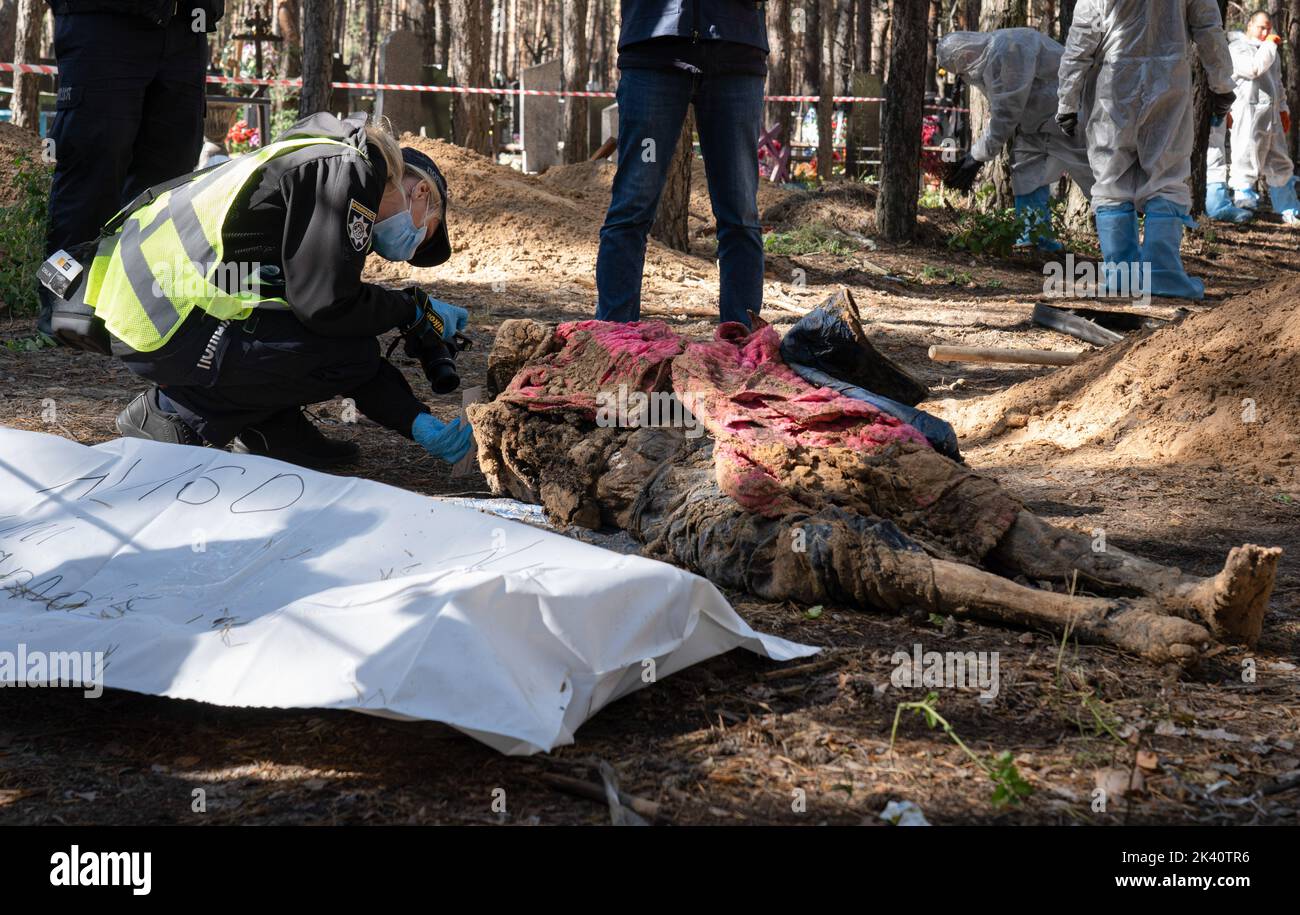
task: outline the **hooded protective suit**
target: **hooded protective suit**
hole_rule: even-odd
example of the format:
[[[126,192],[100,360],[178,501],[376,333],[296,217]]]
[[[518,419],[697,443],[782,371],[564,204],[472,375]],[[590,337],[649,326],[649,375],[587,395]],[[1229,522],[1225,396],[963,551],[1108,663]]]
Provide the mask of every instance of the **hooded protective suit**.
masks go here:
[[[1232,65],[1217,3],[1213,0],[1078,0],[1059,73],[1059,113],[1082,113],[1088,85],[1095,85],[1086,131],[1089,158],[1094,176],[1093,202],[1095,207],[1131,204],[1141,212],[1152,198],[1161,197],[1186,210],[1191,205],[1189,179],[1194,137],[1192,81],[1188,39],[1196,43],[1213,92],[1233,92]]]
[[[1258,179],[1262,176],[1271,188],[1286,185],[1294,173],[1281,118],[1281,112],[1289,112],[1277,44],[1273,42],[1255,40],[1240,32],[1229,34],[1229,44],[1233,65],[1237,96],[1232,108],[1231,148],[1232,158],[1230,186],[1234,189],[1253,189]]]
[[[955,32],[944,36],[938,43],[936,59],[939,67],[959,75],[987,97],[990,107],[990,123],[982,135],[972,143],[971,156],[984,163],[993,160],[1011,139],[1013,192],[1018,196],[1029,195],[1068,173],[1087,195],[1091,190],[1093,179],[1082,131],[1074,138],[1066,137],[1054,120],[1058,94],[1058,73],[1064,47],[1033,28],[1012,28],[987,33]],[[1081,121],[1086,118],[1086,106],[1079,111]]]

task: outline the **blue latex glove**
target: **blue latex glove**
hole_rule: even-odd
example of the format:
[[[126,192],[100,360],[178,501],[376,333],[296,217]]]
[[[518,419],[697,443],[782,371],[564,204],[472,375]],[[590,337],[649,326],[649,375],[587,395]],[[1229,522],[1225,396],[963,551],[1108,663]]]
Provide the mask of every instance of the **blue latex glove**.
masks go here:
[[[451,423],[445,423],[426,413],[420,413],[412,424],[412,437],[433,456],[454,464],[467,454],[470,449],[472,441],[472,431],[468,423],[459,418]]]
[[[417,326],[425,320],[444,341],[450,341],[467,326],[469,316],[467,310],[443,301],[435,299],[418,289],[414,291],[417,309],[415,322],[412,327]]]

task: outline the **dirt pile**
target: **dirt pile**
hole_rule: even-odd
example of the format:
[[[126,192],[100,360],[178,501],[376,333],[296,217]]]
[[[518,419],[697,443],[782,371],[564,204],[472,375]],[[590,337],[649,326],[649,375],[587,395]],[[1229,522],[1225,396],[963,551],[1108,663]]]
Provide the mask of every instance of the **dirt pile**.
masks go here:
[[[590,163],[549,170],[550,178],[522,174],[487,157],[452,144],[406,134],[400,142],[419,148],[436,161],[447,179],[451,198],[448,219],[453,251],[451,263],[437,271],[439,276],[477,274],[488,280],[546,271],[554,279],[558,274],[577,280],[580,285],[594,290],[594,270],[600,230],[608,203],[608,183],[612,178],[612,166]],[[651,239],[646,255],[646,277],[707,276],[716,269],[704,259],[680,254]],[[371,258],[367,278],[397,282],[409,277],[410,268]]]
[[[6,123],[0,123],[0,207],[15,204],[17,197],[15,182],[19,169],[19,159],[25,159],[28,163],[39,161],[41,144],[40,139],[30,132]]]
[[[1012,449],[1041,444],[1071,454],[1104,449],[1145,464],[1183,463],[1222,469],[1267,485],[1300,486],[1300,279],[1288,279],[1155,331],[1131,343],[1108,348],[1081,363],[973,402],[945,401],[936,408],[969,444],[992,443]]]
[[[609,202],[616,167],[612,158],[550,168],[539,177],[542,183],[551,188],[571,193],[578,199],[589,200],[599,205],[602,219]],[[693,222],[692,230],[715,231],[705,169],[702,159],[697,156],[693,162],[690,211]],[[764,180],[759,182],[758,195],[758,207],[761,214],[788,201],[809,196],[806,192],[788,189]]]

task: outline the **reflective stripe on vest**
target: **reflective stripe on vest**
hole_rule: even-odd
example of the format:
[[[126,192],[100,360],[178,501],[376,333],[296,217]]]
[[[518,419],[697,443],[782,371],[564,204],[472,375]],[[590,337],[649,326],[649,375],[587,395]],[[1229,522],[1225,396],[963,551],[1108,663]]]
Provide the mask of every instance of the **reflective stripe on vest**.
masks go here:
[[[355,147],[332,138],[304,137],[274,143],[194,176],[193,180],[165,192],[129,216],[117,233],[100,242],[86,279],[84,299],[115,337],[138,352],[151,352],[163,346],[195,307],[221,320],[243,320],[257,307],[288,307],[284,299],[260,295],[253,280],[252,288],[221,289],[213,280],[223,258],[222,228],[237,199],[271,159],[312,145],[338,146],[340,154],[365,155]]]

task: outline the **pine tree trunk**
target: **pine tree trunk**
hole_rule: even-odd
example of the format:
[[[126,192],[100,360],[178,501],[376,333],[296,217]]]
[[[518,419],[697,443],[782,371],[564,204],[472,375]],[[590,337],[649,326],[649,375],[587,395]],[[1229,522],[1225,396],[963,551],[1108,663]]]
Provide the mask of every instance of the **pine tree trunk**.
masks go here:
[[[872,0],[856,0],[855,9],[854,69],[861,73],[867,73],[871,71],[872,65],[872,22],[873,4]]]
[[[802,76],[801,83],[804,94],[817,94],[822,76],[821,60],[822,50],[821,0],[804,0],[804,26],[802,56]]]
[[[331,89],[333,62],[332,57],[334,24],[334,7],[336,0],[313,0],[304,5],[302,25],[302,73],[303,83],[299,99],[299,117],[305,117],[318,112],[330,110]]]
[[[1289,0],[1287,7],[1286,33],[1279,31],[1285,39],[1284,52],[1284,61],[1286,66],[1285,81],[1288,104],[1289,109],[1293,112],[1291,129],[1288,139],[1289,152],[1293,162],[1297,161],[1297,154],[1300,150],[1300,0]]]
[[[562,5],[562,49],[565,88],[570,91],[584,91],[587,87],[591,44],[587,28],[588,0],[567,0]],[[564,139],[564,162],[571,163],[585,161],[589,154],[588,121],[588,102],[586,98],[566,97],[562,109],[565,122],[562,135]]]
[[[279,34],[283,41],[281,46],[284,62],[282,76],[286,78],[298,78],[301,74],[301,37],[299,23],[298,3],[294,0],[280,0],[276,12]]]
[[[939,35],[939,24],[942,8],[941,0],[931,0],[927,21],[926,78],[926,91],[930,92],[937,88],[937,46]]]
[[[793,35],[791,29],[791,0],[769,0],[769,40],[770,48],[767,83],[767,95],[791,95],[791,85]],[[779,141],[784,144],[789,142],[793,102],[773,102],[768,105],[768,126],[778,125],[782,130],[778,135]]]
[[[836,70],[834,55],[835,0],[819,0],[819,13],[818,20],[821,26],[821,42],[822,46],[821,75],[818,88],[819,98],[817,106],[818,140],[817,162],[819,179],[827,183],[833,178],[834,100],[836,84],[835,76]]]
[[[1027,21],[1026,0],[982,0],[980,7],[980,31],[989,32],[999,29],[1025,26]],[[994,189],[994,206],[1003,208],[1012,206],[1014,196],[1011,185],[1011,164],[1009,154],[1004,150],[986,168],[983,177],[992,182]],[[970,98],[970,120],[972,141],[980,136],[989,124],[990,112],[987,100],[979,90],[973,90],[969,92]]]
[[[678,144],[670,164],[655,223],[651,231],[652,236],[672,248],[688,254],[690,246],[689,223],[689,210],[695,124],[694,110],[689,109]]]
[[[485,8],[485,0],[451,0],[451,30],[458,37],[451,47],[451,75],[458,85],[470,87],[488,85],[485,25],[490,14]],[[481,94],[457,94],[453,103],[453,140],[458,144],[486,155],[491,153],[491,126],[489,97]]]
[[[916,226],[920,173],[921,135],[925,85],[925,66],[926,22],[929,6],[928,0],[895,0],[889,66],[881,120],[881,179],[876,210],[878,233],[889,242],[907,242],[913,238]]]
[[[450,54],[452,25],[451,14],[451,0],[436,0],[438,13],[437,46],[437,59],[447,73],[451,68]]]
[[[19,0],[17,11],[14,57],[14,63],[38,64],[45,4],[39,0]],[[35,74],[24,74],[15,72],[14,77],[14,91],[11,102],[14,125],[39,133],[39,93],[40,77]]]
[[[874,6],[872,29],[872,47],[871,56],[873,73],[887,79],[887,69],[889,61],[890,33],[894,10],[895,0],[879,0]]]
[[[1195,141],[1192,156],[1191,179],[1192,204],[1191,213],[1195,216],[1204,212],[1207,182],[1206,169],[1211,117],[1208,76],[1199,58],[1199,53],[1194,53],[1193,82]],[[1226,16],[1227,0],[1219,0],[1220,15]]]

